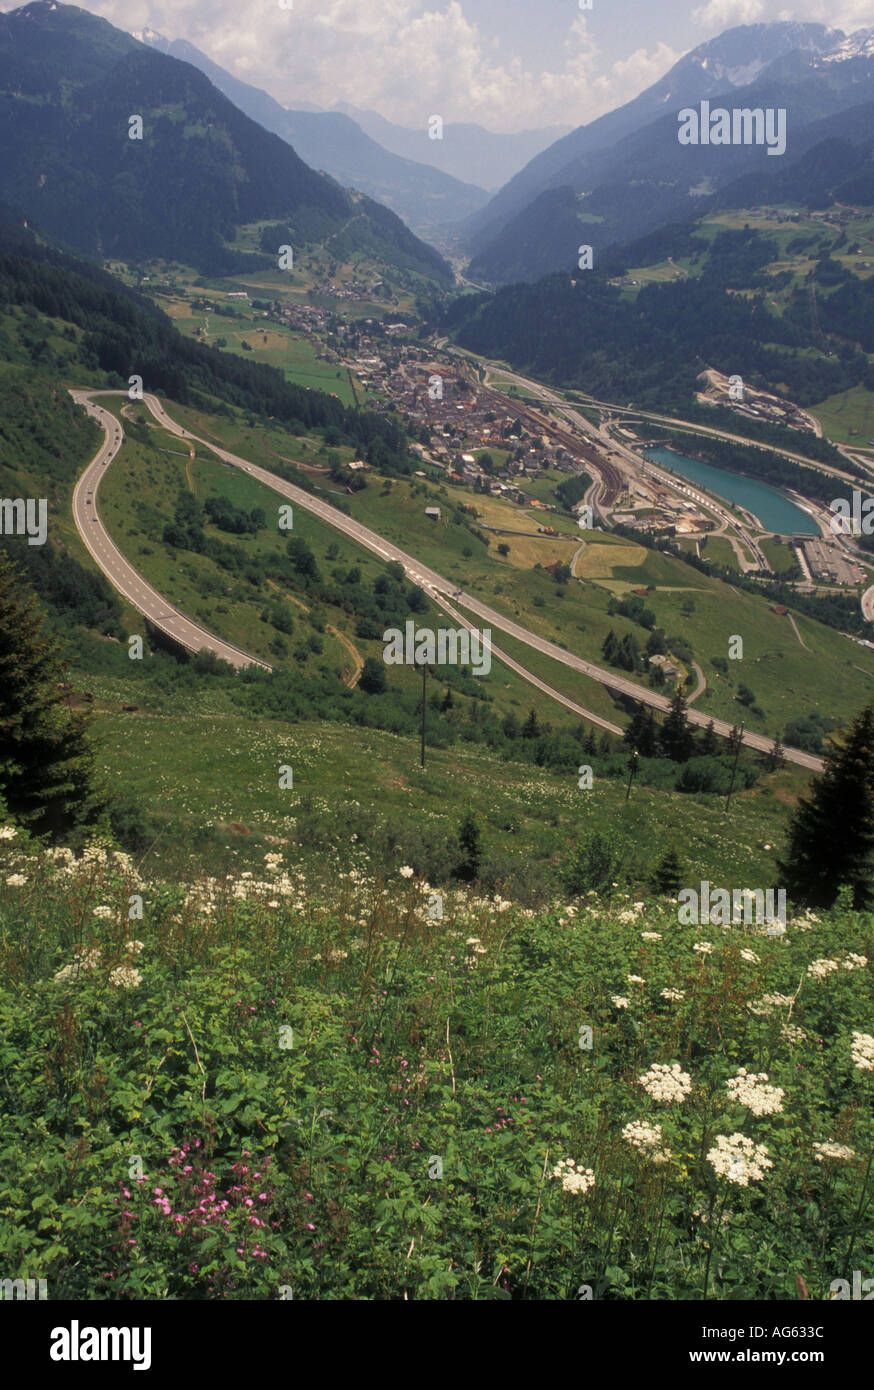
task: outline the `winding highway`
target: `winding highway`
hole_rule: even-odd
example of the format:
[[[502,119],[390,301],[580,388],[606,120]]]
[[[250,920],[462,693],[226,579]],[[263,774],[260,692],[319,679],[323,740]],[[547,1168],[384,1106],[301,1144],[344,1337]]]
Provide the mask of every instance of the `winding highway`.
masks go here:
[[[303,508],[385,560],[400,562],[410,580],[418,584],[442,610],[472,629],[471,619],[459,613],[456,604],[481,621],[479,625],[500,631],[610,689],[665,712],[671,706],[667,697],[572,653],[533,632],[484,603],[459,590],[458,586],[364,525],[277,475],[179,427],[156,396],[145,394],[142,400],[158,423],[169,432],[206,447],[219,459],[244,471],[286,499]],[[175,610],[124,560],[97,519],[98,545],[87,545],[98,565],[119,591],[153,623],[192,650],[207,648],[236,665],[267,664],[225,643]],[[83,539],[96,524],[89,518],[97,497],[87,506],[89,479],[95,494],[99,478],[123,440],[115,417],[93,404],[93,396],[125,396],[124,392],[78,390],[70,392],[101,424],[107,436],[107,442],[83,474],[74,493],[74,516]],[[579,715],[617,734],[622,730],[548,686],[492,645],[492,653],[524,678]],[[718,736],[729,738],[733,725],[690,707],[687,716],[691,725],[706,727],[711,721]],[[823,760],[802,750],[786,747],[785,760],[814,771],[823,771]],[[744,732],[744,745],[757,751],[769,752],[774,740],[752,732]],[[170,614],[174,626],[168,628],[166,614]],[[223,654],[222,649],[235,654],[235,659]]]
[[[95,562],[120,594],[149,622],[191,652],[208,651],[237,668],[254,664],[268,670],[272,669],[267,663],[226,642],[189,618],[169,603],[124,557],[109,535],[99,513],[98,492],[102,477],[124,442],[124,432],[115,417],[90,399],[95,395],[116,395],[125,393],[72,390],[70,394],[102,428],[105,436],[103,445],[80,477],[74,490],[72,504],[73,517],[82,540]]]

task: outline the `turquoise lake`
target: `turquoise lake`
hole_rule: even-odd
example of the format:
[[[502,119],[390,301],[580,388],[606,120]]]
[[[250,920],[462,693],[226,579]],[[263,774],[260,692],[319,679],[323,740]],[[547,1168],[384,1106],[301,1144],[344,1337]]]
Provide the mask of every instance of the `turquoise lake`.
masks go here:
[[[733,473],[687,457],[663,446],[658,446],[645,451],[645,457],[649,458],[719,497],[746,508],[760,519],[765,528],[781,534],[802,534],[818,536],[820,532],[813,519],[775,488],[746,476]]]

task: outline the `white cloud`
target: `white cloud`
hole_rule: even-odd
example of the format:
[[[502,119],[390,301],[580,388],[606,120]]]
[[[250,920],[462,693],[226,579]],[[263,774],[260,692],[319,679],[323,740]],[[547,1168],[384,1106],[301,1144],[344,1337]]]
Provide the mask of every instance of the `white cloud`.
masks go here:
[[[619,60],[612,65],[608,74],[598,79],[597,87],[607,95],[616,96],[617,91],[626,94],[610,102],[606,109],[619,104],[649,87],[665,74],[683,55],[684,50],[675,50],[661,41],[650,53],[642,47],[625,59]]]
[[[526,61],[525,51],[500,57],[491,27],[487,33],[472,21],[464,0],[293,0],[293,9],[282,9],[277,0],[187,0],[85,0],[89,8],[127,31],[150,27],[170,38],[185,38],[236,75],[267,90],[287,106],[303,99],[327,107],[340,100],[375,110],[400,123],[423,128],[430,114],[441,114],[446,121],[474,121],[497,130],[513,130],[558,123],[578,125],[633,97],[666,69],[677,55],[661,42],[649,53],[642,49],[614,65],[604,78],[605,59],[592,36],[597,30],[590,17],[570,6],[563,38],[556,32],[555,60],[546,67]]]
[[[707,29],[708,33],[715,34],[736,26],[761,22],[768,17],[765,0],[710,0],[707,4],[693,10],[692,17],[693,22]]]
[[[870,0],[798,0],[790,7],[780,6],[773,0],[708,0],[707,4],[701,5],[692,11],[691,19],[711,36],[738,25],[762,22],[790,21],[822,23],[830,27],[841,29],[848,33],[874,25],[874,9]]]

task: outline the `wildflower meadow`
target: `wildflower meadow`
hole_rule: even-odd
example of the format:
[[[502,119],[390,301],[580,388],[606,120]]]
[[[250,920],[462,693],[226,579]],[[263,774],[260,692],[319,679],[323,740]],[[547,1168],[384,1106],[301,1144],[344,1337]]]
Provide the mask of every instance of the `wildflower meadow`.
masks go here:
[[[464,887],[438,892],[407,865],[374,875],[360,846],[330,881],[308,880],[275,849],[259,871],[173,883],[146,877],[125,854],[99,843],[82,854],[37,848],[11,826],[0,829],[0,1054],[4,1112],[0,1145],[0,1263],[9,1277],[45,1277],[53,1299],[322,1299],[783,1300],[827,1300],[872,1249],[874,918],[841,901],[830,912],[790,914],[785,928],[682,925],[672,898],[588,895],[534,909]]]

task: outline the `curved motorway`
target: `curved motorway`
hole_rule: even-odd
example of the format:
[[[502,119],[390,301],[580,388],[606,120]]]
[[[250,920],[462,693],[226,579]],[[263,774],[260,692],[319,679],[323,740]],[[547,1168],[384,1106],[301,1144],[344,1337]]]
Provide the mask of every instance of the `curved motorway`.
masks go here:
[[[443,610],[456,615],[448,600],[453,599],[487,626],[502,631],[536,650],[607,687],[664,712],[671,706],[667,697],[580,657],[535,633],[482,602],[458,590],[458,586],[361,523],[277,475],[181,428],[172,420],[157,397],[146,394],[142,400],[159,424],[169,432],[202,445],[223,461],[241,469],[266,486],[321,519],[385,560],[401,562],[409,579],[420,585]],[[246,665],[257,659],[225,644],[168,606],[123,559],[107,536],[107,543],[149,596],[149,610],[134,603],[157,627],[167,627],[157,616],[157,610],[172,613],[176,625],[170,632],[179,641],[180,622],[209,638],[209,645],[200,638],[200,645],[221,654],[219,646],[237,654],[233,665]],[[122,443],[116,419],[90,402],[94,395],[123,395],[127,393],[79,390],[70,393],[99,419],[108,435],[109,461]],[[579,714],[619,734],[621,730],[546,685],[491,646],[495,655],[530,681]],[[785,760],[814,771],[823,771],[823,760],[809,753],[786,746]],[[74,494],[74,506],[85,481],[91,477],[95,484],[105,465],[97,466],[106,451],[106,445],[82,476]],[[762,735],[745,731],[743,744],[757,751],[769,752],[774,741]],[[708,714],[689,708],[689,723],[705,728],[712,720]],[[716,734],[727,739],[734,727],[727,721],[712,718]],[[96,551],[89,545],[92,555],[117,588],[115,574],[105,567],[104,551]],[[92,523],[76,516],[80,533]],[[130,577],[121,572],[124,584],[130,587]]]
[[[152,624],[192,653],[207,650],[237,668],[254,664],[268,670],[272,669],[267,663],[224,641],[169,604],[124,557],[110,537],[100,516],[98,505],[98,492],[101,479],[124,442],[124,433],[115,417],[89,399],[96,394],[117,395],[121,393],[72,390],[70,394],[104,430],[105,440],[99,451],[80,477],[74,490],[72,504],[73,517],[82,540],[98,566],[121,595]]]

